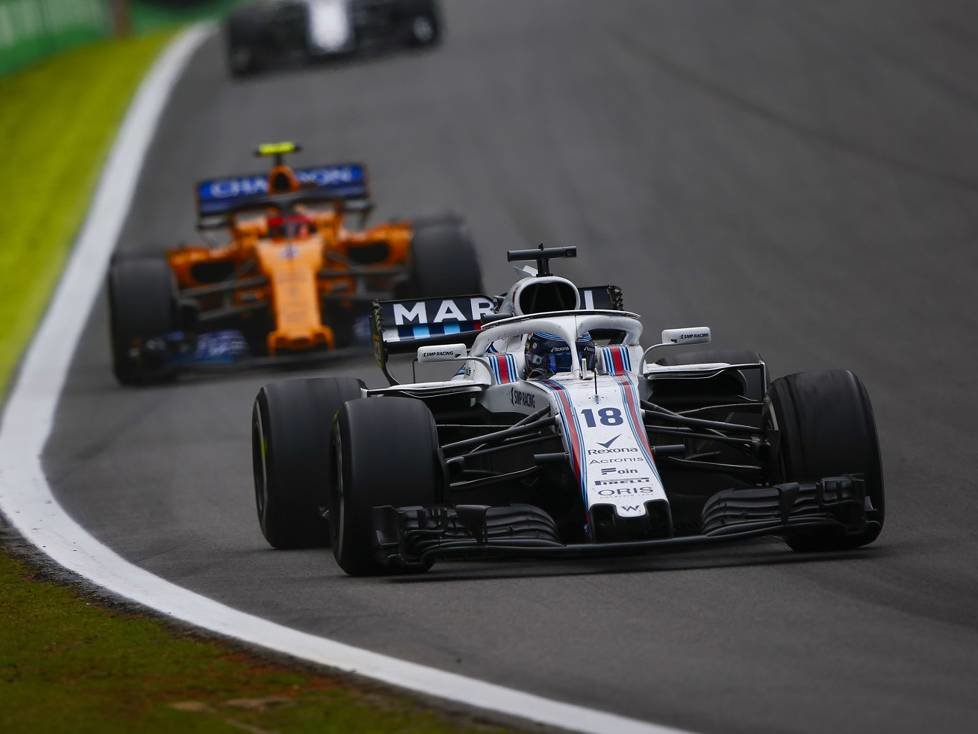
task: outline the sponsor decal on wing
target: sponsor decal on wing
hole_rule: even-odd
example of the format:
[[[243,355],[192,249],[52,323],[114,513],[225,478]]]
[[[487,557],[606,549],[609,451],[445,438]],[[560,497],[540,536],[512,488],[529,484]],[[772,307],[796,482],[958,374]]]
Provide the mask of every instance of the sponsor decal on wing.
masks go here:
[[[204,180],[197,184],[198,209],[201,215],[214,215],[226,212],[232,204],[267,195],[269,191],[267,174],[261,173]],[[346,163],[293,169],[302,187],[333,195],[342,199],[359,198],[367,195],[366,169],[360,163]]]

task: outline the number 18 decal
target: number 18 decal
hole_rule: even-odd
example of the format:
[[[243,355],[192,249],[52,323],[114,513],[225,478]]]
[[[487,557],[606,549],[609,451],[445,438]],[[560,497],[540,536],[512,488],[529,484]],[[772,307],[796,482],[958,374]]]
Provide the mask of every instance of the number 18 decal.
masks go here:
[[[620,409],[612,407],[597,410],[597,421],[596,423],[594,410],[590,408],[584,409],[580,411],[584,418],[587,427],[593,428],[600,424],[606,426],[617,426],[622,424],[623,420]]]

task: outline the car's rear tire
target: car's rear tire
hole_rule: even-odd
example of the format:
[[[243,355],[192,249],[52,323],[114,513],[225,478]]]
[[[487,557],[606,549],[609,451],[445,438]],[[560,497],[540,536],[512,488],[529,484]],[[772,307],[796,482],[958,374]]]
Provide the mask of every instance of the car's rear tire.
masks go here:
[[[405,41],[409,46],[421,48],[437,45],[441,39],[441,21],[436,1],[432,0],[401,0],[398,9],[401,24],[404,30]]]
[[[412,241],[410,280],[407,285],[406,297],[426,298],[468,294],[479,294],[483,292],[481,270],[474,246],[463,224],[458,221],[446,221],[416,227]]]
[[[110,317],[110,335],[114,374],[120,383],[128,385],[160,382],[174,376],[165,361],[165,352],[161,352],[157,361],[144,348],[146,342],[180,330],[180,316],[175,279],[167,261],[163,258],[133,257],[114,260],[108,273],[108,294]]]
[[[260,389],[254,404],[252,419],[252,452],[256,506],[261,530],[268,543],[278,549],[322,547],[329,545],[329,530],[324,515],[334,474],[331,449],[331,432],[334,416],[346,400],[360,399],[363,382],[352,378],[296,378],[268,384]]]
[[[237,45],[231,45],[229,44],[227,48],[227,65],[229,73],[234,77],[241,78],[254,74],[258,71],[258,65],[255,53],[251,48],[243,44]]]
[[[861,473],[865,478],[867,495],[873,507],[867,509],[867,525],[863,532],[853,535],[832,529],[801,532],[788,538],[789,546],[798,551],[825,551],[850,549],[870,543],[880,534],[884,520],[885,502],[881,461],[874,417],[867,391],[858,377],[847,369],[799,373],[776,379],[770,385],[771,406],[780,428],[780,481],[813,481],[826,477]]]
[[[382,397],[349,402],[338,412],[333,436],[336,478],[334,483],[329,515],[334,554],[338,564],[346,573],[356,576],[380,574],[388,571],[376,557],[372,513],[372,507],[387,505],[398,507],[436,504],[444,494],[445,476],[434,419],[428,407],[421,401],[408,398]]]

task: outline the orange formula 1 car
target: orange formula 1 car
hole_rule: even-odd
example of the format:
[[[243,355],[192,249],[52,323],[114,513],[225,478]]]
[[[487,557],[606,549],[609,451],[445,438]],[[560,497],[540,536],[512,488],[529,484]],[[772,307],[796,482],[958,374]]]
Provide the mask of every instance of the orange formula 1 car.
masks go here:
[[[450,216],[389,222],[367,227],[365,223],[371,209],[365,167],[357,162],[292,169],[282,159],[300,148],[292,143],[263,144],[256,153],[274,158],[269,173],[199,181],[196,192],[200,231],[227,230],[227,242],[177,247],[162,256],[115,256],[108,277],[112,356],[115,375],[122,384],[142,384],[169,379],[182,369],[217,365],[248,364],[341,354],[369,343],[369,309],[372,301],[396,296],[430,297],[462,292],[481,293],[482,285],[478,260],[460,219]]]

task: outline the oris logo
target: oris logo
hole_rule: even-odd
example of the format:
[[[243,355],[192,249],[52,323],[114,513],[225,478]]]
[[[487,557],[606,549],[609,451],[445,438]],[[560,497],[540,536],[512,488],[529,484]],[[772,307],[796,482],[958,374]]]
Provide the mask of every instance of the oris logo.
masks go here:
[[[651,486],[644,486],[642,487],[630,487],[608,488],[602,489],[598,491],[598,495],[609,497],[643,495],[656,494],[655,488]]]

